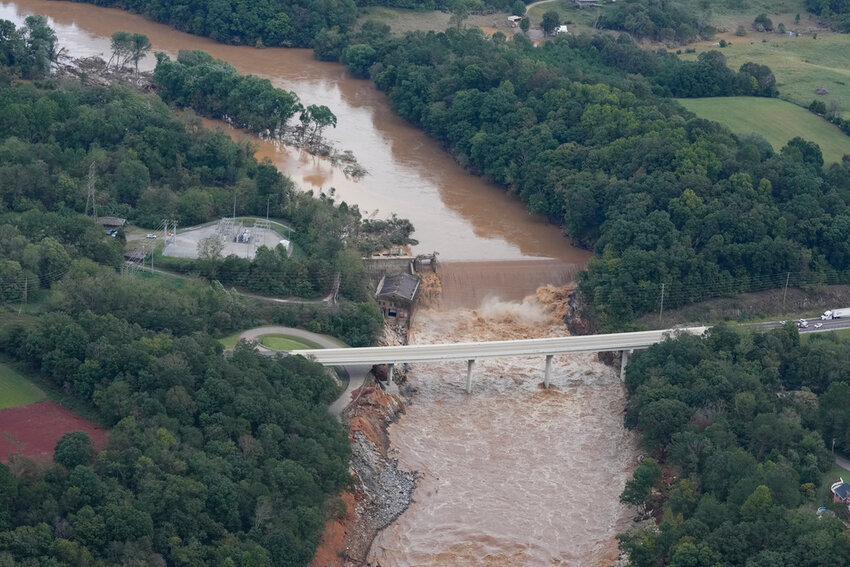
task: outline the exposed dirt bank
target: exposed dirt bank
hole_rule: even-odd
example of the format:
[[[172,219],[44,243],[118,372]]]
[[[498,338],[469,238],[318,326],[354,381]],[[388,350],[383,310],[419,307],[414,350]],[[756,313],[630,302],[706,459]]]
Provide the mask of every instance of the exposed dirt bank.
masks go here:
[[[353,393],[353,401],[346,410],[344,417],[350,428],[349,438],[352,444],[351,472],[354,479],[353,492],[342,496],[346,509],[342,517],[328,519],[322,541],[312,563],[312,567],[350,567],[367,565],[366,559],[376,534],[397,519],[410,505],[418,477],[416,472],[399,470],[391,449],[388,428],[405,411],[406,397],[387,392],[379,383],[388,383],[387,365],[373,367],[371,379]],[[405,329],[394,326],[386,326],[384,344],[406,344],[407,337]],[[408,392],[404,366],[394,370],[394,383],[388,385],[388,390]]]

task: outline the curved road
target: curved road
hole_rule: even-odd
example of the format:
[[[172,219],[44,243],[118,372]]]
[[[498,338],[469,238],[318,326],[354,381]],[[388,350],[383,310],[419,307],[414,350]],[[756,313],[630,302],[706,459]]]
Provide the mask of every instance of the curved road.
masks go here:
[[[280,326],[268,326],[247,330],[240,334],[240,338],[255,340],[262,335],[273,334],[283,334],[305,339],[316,343],[325,348],[340,349],[341,343],[329,337],[300,329]],[[345,391],[329,407],[329,412],[339,419],[343,411],[350,402],[352,392],[364,384],[372,365],[368,364],[349,364],[340,366],[349,379]],[[265,354],[274,354],[287,352],[269,348],[257,342],[258,350]]]

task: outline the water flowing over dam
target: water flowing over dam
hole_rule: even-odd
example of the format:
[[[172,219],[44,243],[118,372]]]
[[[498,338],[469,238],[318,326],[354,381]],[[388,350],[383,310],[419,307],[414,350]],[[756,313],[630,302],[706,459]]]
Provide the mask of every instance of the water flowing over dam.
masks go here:
[[[374,541],[370,558],[384,567],[416,565],[564,565],[579,566],[608,565],[617,555],[616,534],[630,526],[630,511],[617,500],[636,463],[636,441],[621,425],[626,396],[616,369],[605,367],[591,354],[554,357],[552,389],[541,389],[542,360],[538,357],[485,360],[477,366],[472,396],[463,391],[464,362],[412,366],[408,379],[418,391],[407,411],[389,433],[401,467],[422,473],[412,506]],[[308,49],[263,49],[229,46],[175,31],[126,12],[86,4],[41,0],[0,1],[0,17],[21,24],[30,13],[45,14],[71,57],[109,56],[110,35],[119,30],[147,34],[156,50],[175,56],[179,49],[201,49],[232,64],[239,72],[267,77],[276,86],[296,92],[305,104],[327,104],[338,117],[339,126],[326,134],[338,150],[352,150],[369,174],[359,180],[349,178],[327,161],[229,128],[230,135],[256,144],[259,157],[268,157],[303,190],[335,192],[334,197],[382,218],[394,212],[413,221],[419,243],[413,253],[439,252],[440,284],[433,307],[422,308],[413,320],[411,343],[496,340],[564,335],[565,292],[554,287],[570,283],[591,254],[571,245],[558,228],[539,216],[531,215],[517,197],[464,171],[430,138],[391,112],[385,96],[368,81],[352,78],[341,65],[315,61]],[[155,63],[151,55],[139,67],[149,71]]]

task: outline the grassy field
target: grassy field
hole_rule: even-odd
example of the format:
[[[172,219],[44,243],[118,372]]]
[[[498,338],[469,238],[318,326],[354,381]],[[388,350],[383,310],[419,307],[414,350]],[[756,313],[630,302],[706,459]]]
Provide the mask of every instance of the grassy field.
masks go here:
[[[291,350],[318,349],[322,348],[321,345],[306,339],[283,334],[269,334],[260,336],[260,342],[271,349],[288,351]]]
[[[411,31],[445,31],[449,26],[450,14],[446,12],[370,6],[360,9],[360,16],[358,21],[361,23],[367,20],[372,20],[390,25],[393,35],[399,36]],[[499,13],[469,16],[463,23],[464,28],[479,27],[488,32],[501,31],[509,36],[512,30],[507,20],[508,13]]]
[[[834,125],[806,110],[789,102],[775,99],[752,97],[722,97],[724,98],[679,99],[680,103],[700,117],[720,122],[726,125],[735,133],[755,132],[764,136],[777,151],[789,140],[796,136],[818,143],[823,153],[825,162],[829,163],[840,160],[845,153],[850,154],[850,138]]]
[[[26,405],[40,401],[46,398],[45,394],[36,386],[25,377],[7,365],[0,363],[0,410],[8,408]]]
[[[731,45],[722,50],[730,67],[737,69],[743,64],[750,61],[769,66],[776,77],[781,98],[806,108],[815,99],[823,101],[827,106],[836,105],[846,117],[850,117],[850,68],[850,35],[818,32],[816,40],[812,35],[792,37],[771,33],[758,33],[750,30],[745,38],[730,37]],[[717,49],[716,45],[705,44],[695,46],[696,54],[682,54],[683,58],[694,58],[706,50]],[[826,95],[816,95],[815,90],[821,88],[828,90]]]

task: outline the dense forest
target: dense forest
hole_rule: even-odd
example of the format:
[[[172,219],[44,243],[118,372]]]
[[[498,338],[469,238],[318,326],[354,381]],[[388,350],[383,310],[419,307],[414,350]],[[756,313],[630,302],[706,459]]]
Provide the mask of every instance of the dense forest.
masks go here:
[[[301,137],[318,138],[326,127],[336,125],[337,119],[330,109],[323,105],[311,105],[304,107],[294,93],[273,87],[268,79],[241,75],[230,65],[202,51],[180,49],[176,62],[159,52],[153,78],[163,100],[181,107],[191,108],[203,116],[225,120],[234,126],[264,135],[279,136],[286,127],[289,120],[298,113],[300,124],[297,128]]]
[[[835,29],[842,32],[846,33],[850,32],[850,3],[846,0],[805,0],[806,10],[820,17],[825,22]]]
[[[664,284],[666,307],[724,294],[781,285],[778,274],[815,274],[824,279],[845,278],[850,258],[846,253],[850,180],[846,163],[825,168],[819,147],[796,137],[778,152],[759,136],[738,137],[719,124],[695,118],[669,96],[776,95],[775,77],[766,66],[747,63],[735,73],[719,52],[706,52],[694,63],[639,49],[628,36],[563,38],[534,47],[519,35],[509,42],[497,34],[492,40],[476,30],[410,34],[393,40],[377,26],[365,27],[335,47],[343,60],[357,46],[369,46],[373,52],[369,73],[378,86],[386,91],[395,110],[442,142],[463,166],[519,194],[533,211],[543,213],[564,226],[567,236],[598,253],[581,276],[581,291],[590,299],[603,328],[621,327],[639,313],[658,309]]]
[[[345,31],[353,25],[357,16],[357,5],[354,0],[285,0],[276,3],[268,0],[205,0],[197,1],[175,0],[92,0],[95,5],[122,8],[145,16],[183,31],[197,35],[206,36],[223,43],[257,46],[280,46],[309,47],[317,33],[321,30],[335,28]]]
[[[174,218],[184,227],[231,215],[235,201],[237,214],[285,217],[301,253],[295,258],[282,257],[273,265],[280,282],[250,276],[249,267],[238,261],[214,258],[206,270],[190,262],[189,270],[215,280],[219,263],[225,262],[226,286],[250,282],[252,291],[274,295],[316,297],[329,293],[338,272],[342,275],[342,296],[358,302],[368,300],[367,277],[358,256],[381,244],[371,221],[363,222],[357,208],[301,192],[269,162],[256,162],[249,144],[234,144],[225,133],[205,130],[191,114],[178,120],[156,95],[140,95],[122,86],[94,89],[38,78],[34,83],[0,85],[0,210],[19,213],[35,210],[55,212],[62,222],[78,225],[80,233],[97,230],[95,225],[76,218],[74,213],[86,211],[88,182],[94,180],[98,213],[127,218],[140,226],[155,227],[165,218]],[[244,77],[201,52],[184,52],[181,57],[205,62],[188,68],[204,68],[194,75],[194,90],[181,89],[186,102],[206,111],[215,106],[237,123],[258,130],[277,129],[301,107],[293,94],[273,88],[267,80]],[[40,53],[55,50],[55,35],[46,48],[32,36],[52,37],[41,18],[33,18],[22,31],[13,30],[0,45],[16,73],[29,77],[39,68],[32,63]],[[20,271],[24,268],[41,275],[22,251],[21,257],[7,257],[0,278],[15,278],[17,288],[23,284]],[[162,61],[156,72],[171,76],[167,95],[177,103],[174,86],[184,64]],[[203,85],[225,86],[231,97],[221,101]],[[264,250],[257,261],[273,260],[280,251]],[[112,247],[111,265],[121,261],[120,247]],[[235,94],[251,102],[237,107]],[[7,261],[22,262],[20,270]],[[348,248],[340,237],[347,235]],[[105,261],[102,253],[95,261]]]
[[[79,404],[110,431],[106,447],[98,452],[86,433],[68,433],[57,443],[52,461],[44,462],[13,455],[8,465],[0,464],[0,565],[306,565],[311,560],[326,520],[341,510],[336,495],[350,484],[348,436],[326,409],[340,389],[324,368],[305,359],[261,356],[244,343],[227,356],[214,336],[265,323],[282,323],[334,334],[354,345],[372,344],[381,327],[380,313],[365,291],[365,274],[358,252],[341,241],[340,234],[358,234],[360,223],[356,208],[292,191],[292,183],[269,164],[256,162],[249,147],[235,144],[224,134],[205,131],[195,119],[177,120],[157,95],[135,93],[124,87],[91,87],[46,76],[56,51],[55,37],[43,17],[32,17],[22,29],[2,21],[0,99],[0,350]],[[340,291],[349,297],[338,306],[260,304],[214,282],[121,274],[123,243],[85,215],[87,185],[94,180],[101,213],[123,214],[140,222],[166,214],[199,214],[204,221],[238,193],[246,213],[265,203],[290,207],[305,262],[316,255],[347,276]],[[375,227],[365,226],[364,235],[376,240]]]
[[[607,7],[601,14],[598,24],[601,28],[625,31],[638,38],[648,38],[656,41],[667,42],[687,43],[702,39],[710,39],[715,32],[714,28],[691,9],[671,0],[626,0]]]
[[[636,530],[621,536],[621,548],[628,552],[634,567],[675,566],[706,567],[818,566],[850,564],[850,536],[842,521],[849,514],[845,504],[828,502],[828,489],[817,489],[839,479],[823,474],[831,469],[833,457],[825,441],[835,440],[835,449],[850,450],[850,387],[846,380],[846,366],[850,360],[850,343],[834,334],[813,335],[803,342],[792,324],[763,334],[722,326],[712,328],[706,337],[680,335],[637,354],[625,372],[630,401],[624,422],[642,433],[642,443],[652,456],[644,459],[625,488],[620,500],[650,510],[661,521],[655,530]],[[820,514],[815,511],[825,505],[830,511]]]

